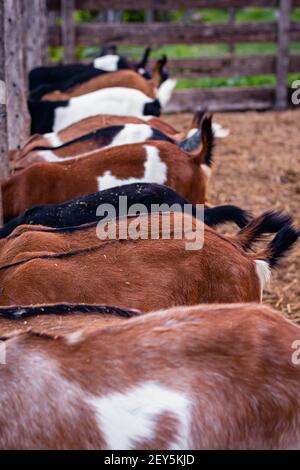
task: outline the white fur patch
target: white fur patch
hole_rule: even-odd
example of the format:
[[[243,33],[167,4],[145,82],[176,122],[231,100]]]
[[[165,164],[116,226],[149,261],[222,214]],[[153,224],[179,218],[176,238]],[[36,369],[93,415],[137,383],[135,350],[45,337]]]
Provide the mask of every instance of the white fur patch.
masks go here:
[[[61,146],[63,143],[63,141],[61,140],[56,132],[52,132],[50,133],[44,134],[44,138],[45,138],[48,140],[49,144],[49,146],[56,147]]]
[[[271,272],[269,264],[266,261],[262,260],[255,260],[256,273],[257,273],[260,282],[261,290],[261,302],[263,297],[263,292],[270,282],[271,278]]]
[[[198,130],[197,128],[193,128],[189,130],[187,134],[187,138],[189,138],[193,136]]]
[[[78,330],[80,331],[76,331],[65,336],[65,340],[67,344],[72,345],[79,343],[83,339],[82,330]]]
[[[124,392],[115,392],[103,397],[95,397],[88,400],[95,410],[99,428],[105,437],[107,449],[111,449],[128,450],[133,448],[140,442],[154,439],[159,431],[156,427],[156,420],[164,413],[172,413],[179,423],[177,431],[177,439],[168,445],[168,449],[189,449],[190,409],[190,401],[184,393],[173,390],[161,384],[149,381]]]
[[[212,128],[214,132],[215,137],[220,138],[224,138],[228,137],[230,133],[229,129],[223,128],[220,124],[215,122],[215,123],[212,124]]]
[[[204,173],[208,179],[210,178],[212,173],[212,169],[207,165],[205,164],[201,164],[201,168]]]
[[[112,187],[141,182],[164,184],[167,180],[167,167],[166,163],[161,160],[159,156],[159,151],[157,147],[150,145],[143,145],[146,152],[146,160],[144,166],[145,169],[144,176],[139,178],[134,177],[130,177],[126,179],[121,179],[112,175],[111,171],[107,171],[101,176],[97,177],[98,190],[108,189]]]
[[[107,114],[143,117],[144,108],[145,104],[153,102],[153,100],[140,91],[135,89],[121,87],[103,88],[102,89],[76,97],[70,99],[68,106],[55,108],[55,115],[54,119],[53,130],[57,132],[62,129],[72,124],[90,116],[101,114]]]
[[[69,160],[73,160],[80,157],[90,156],[92,153],[96,153],[99,149],[103,149],[127,144],[140,143],[144,142],[150,139],[152,135],[152,129],[149,125],[143,124],[129,124],[131,123],[125,125],[123,129],[116,135],[111,143],[107,146],[102,147],[81,154],[75,155],[67,155],[63,157],[57,156],[53,151],[49,150],[37,151],[37,156],[45,161],[50,162],[60,162]]]
[[[162,107],[166,106],[166,104],[170,101],[172,94],[177,82],[175,79],[168,79],[162,83],[159,88],[157,93],[157,97],[159,100]]]
[[[111,143],[108,147],[112,147],[120,145],[144,142],[149,139],[152,135],[152,130],[150,126],[146,124],[136,124],[128,123],[130,124],[125,124],[123,129],[116,135]]]
[[[93,63],[94,67],[108,72],[113,72],[118,70],[118,66],[119,56],[114,54],[109,54],[104,56],[96,58]]]
[[[42,151],[37,151],[36,156],[45,161],[49,162],[53,162],[62,161],[62,158],[61,158],[57,156],[50,150],[44,150]]]

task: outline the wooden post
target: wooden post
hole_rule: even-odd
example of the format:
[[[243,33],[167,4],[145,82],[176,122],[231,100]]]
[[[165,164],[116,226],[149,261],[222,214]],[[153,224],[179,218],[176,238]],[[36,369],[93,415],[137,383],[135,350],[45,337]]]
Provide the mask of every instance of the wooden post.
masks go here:
[[[229,19],[228,24],[232,26],[236,25],[235,24],[235,20],[236,10],[234,7],[230,7],[232,8],[229,8]],[[234,54],[235,50],[235,46],[234,37],[232,41],[229,45],[229,52],[230,54]]]
[[[145,21],[146,23],[150,23],[154,21],[155,20],[154,15],[154,10],[150,9],[147,9],[145,12]]]
[[[46,0],[31,0],[28,2],[24,2],[23,12],[24,16],[24,35],[26,47],[25,55],[26,71],[28,72],[32,69],[39,66],[46,65],[48,61],[48,43],[47,38],[48,32],[47,9]]]
[[[62,11],[61,11],[63,23],[62,24],[62,42],[64,49],[64,63],[72,63],[75,58],[75,26],[74,19],[73,15],[75,7],[75,0],[61,0],[61,5]]]
[[[279,8],[278,31],[278,42],[277,60],[276,71],[277,75],[276,96],[276,101],[275,105],[276,109],[285,109],[288,105],[288,87],[287,89],[288,82],[289,60],[289,36],[291,21],[292,0],[279,0]]]
[[[0,0],[0,228],[3,224],[3,219],[2,196],[1,183],[8,177],[9,173],[8,143],[7,128],[6,98],[5,81],[5,37],[4,32],[5,28],[4,25],[5,11],[4,0]]]
[[[7,115],[8,145],[9,151],[20,149],[30,135],[30,122],[27,104],[27,92],[24,53],[24,39],[21,0],[5,0],[3,6],[4,16],[4,40],[5,46],[4,50],[6,82],[7,104]]]

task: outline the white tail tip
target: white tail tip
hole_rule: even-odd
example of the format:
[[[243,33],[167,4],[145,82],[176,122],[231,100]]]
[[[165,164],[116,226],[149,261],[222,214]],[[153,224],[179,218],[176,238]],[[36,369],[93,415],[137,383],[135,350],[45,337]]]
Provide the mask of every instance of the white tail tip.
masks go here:
[[[166,105],[170,100],[174,89],[176,85],[177,81],[176,79],[167,79],[166,81],[162,83],[158,90],[157,97],[158,98],[160,102],[162,107],[165,107]]]

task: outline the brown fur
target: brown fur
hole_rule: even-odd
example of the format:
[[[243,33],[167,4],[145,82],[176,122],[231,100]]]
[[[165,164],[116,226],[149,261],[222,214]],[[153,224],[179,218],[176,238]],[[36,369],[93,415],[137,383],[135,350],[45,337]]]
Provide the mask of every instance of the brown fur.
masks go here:
[[[151,415],[151,402],[146,407],[154,421],[151,435],[141,426],[141,436],[130,441],[129,449],[167,449],[174,448],[201,449],[280,449],[299,448],[300,399],[297,392],[300,380],[300,366],[292,364],[293,342],[300,339],[300,329],[268,307],[254,304],[223,305],[184,307],[152,313],[144,317],[86,332],[72,344],[63,336],[31,332],[16,335],[6,340],[7,365],[1,369],[0,401],[4,403],[0,408],[0,448],[8,449],[111,449],[102,424],[97,421],[95,410],[88,401],[88,397],[103,398],[113,393],[125,394],[144,384],[154,383],[187,398],[191,405],[185,417],[187,424],[185,439],[177,441],[183,431],[183,425],[178,416],[170,411]],[[116,432],[129,432],[121,414]]]
[[[64,92],[58,91],[58,90],[44,95],[42,100],[49,101],[59,101],[68,100],[75,97],[109,87],[121,87],[137,89],[151,98],[155,99],[157,94],[157,89],[153,80],[147,80],[135,71],[129,70],[123,70],[102,75],[95,77]]]
[[[133,144],[115,147],[93,152],[87,157],[55,163],[38,163],[18,172],[2,185],[4,210],[4,217],[5,221],[15,217],[34,204],[60,203],[99,190],[96,178],[109,171],[116,177],[126,180],[132,177],[139,179],[144,177],[146,157],[146,152],[143,144]],[[205,148],[196,156],[189,155],[173,144],[157,141],[148,141],[147,145],[155,146],[159,151],[160,158],[167,166],[167,180],[164,184],[178,191],[183,197],[187,197],[193,203],[204,203],[206,199],[208,177],[199,164],[206,150]]]
[[[171,217],[171,240],[162,239],[162,226],[158,234],[159,239],[117,240],[100,241],[96,236],[95,227],[88,228],[84,231],[71,231],[64,234],[50,233],[33,230],[16,237],[9,237],[2,247],[0,277],[1,294],[0,299],[1,305],[26,305],[63,302],[74,303],[94,303],[111,305],[143,311],[149,311],[174,305],[189,305],[201,302],[226,302],[259,301],[261,292],[260,282],[255,269],[255,255],[249,254],[242,249],[238,241],[222,236],[209,227],[205,227],[204,247],[199,250],[186,250],[187,234],[183,235],[182,239],[174,239],[174,224],[191,223],[194,231],[198,222],[187,215],[175,212]],[[161,214],[143,215],[142,229],[148,235],[148,226],[156,221],[161,223]],[[126,227],[127,219],[117,221],[117,236],[121,227]],[[133,222],[135,218],[131,217],[128,222]]]

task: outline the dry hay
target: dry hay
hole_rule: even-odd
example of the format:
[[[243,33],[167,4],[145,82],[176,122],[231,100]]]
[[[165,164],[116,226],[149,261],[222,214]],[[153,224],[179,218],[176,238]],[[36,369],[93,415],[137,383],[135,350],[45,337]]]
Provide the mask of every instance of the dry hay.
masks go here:
[[[213,117],[215,121],[230,129],[229,137],[217,140],[214,171],[210,188],[209,202],[214,205],[223,204],[234,204],[250,210],[255,216],[269,209],[283,209],[289,212],[294,218],[296,224],[300,229],[300,133],[299,129],[300,115],[300,109],[281,112],[258,112],[228,113],[218,114]],[[264,298],[265,302],[280,310],[291,319],[300,322],[300,241],[288,257],[284,259],[278,271],[274,272],[271,285]],[[165,120],[179,129],[186,129],[190,127],[192,114],[183,114],[164,116]]]

